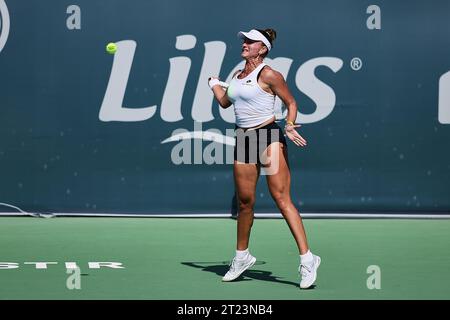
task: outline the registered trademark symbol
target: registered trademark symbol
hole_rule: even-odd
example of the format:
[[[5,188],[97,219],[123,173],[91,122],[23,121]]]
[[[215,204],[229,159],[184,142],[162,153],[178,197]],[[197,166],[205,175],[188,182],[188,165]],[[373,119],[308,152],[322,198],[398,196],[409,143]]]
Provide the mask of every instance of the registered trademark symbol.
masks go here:
[[[356,71],[360,70],[362,67],[362,60],[360,58],[356,57],[352,59],[350,63],[351,68]]]

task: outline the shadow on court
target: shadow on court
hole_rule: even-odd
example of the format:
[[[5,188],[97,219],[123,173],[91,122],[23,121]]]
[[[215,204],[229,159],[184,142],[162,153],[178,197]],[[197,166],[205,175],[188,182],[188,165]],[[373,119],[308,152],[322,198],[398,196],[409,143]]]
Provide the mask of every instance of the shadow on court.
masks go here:
[[[234,282],[244,281],[248,281],[252,279],[266,281],[274,282],[288,285],[292,285],[297,287],[300,285],[296,282],[286,281],[279,277],[272,275],[272,272],[260,270],[248,269],[240,276]],[[199,269],[203,271],[215,273],[222,278],[229,269],[229,262],[181,262],[181,264]],[[260,265],[265,264],[265,261],[259,261],[254,265]]]

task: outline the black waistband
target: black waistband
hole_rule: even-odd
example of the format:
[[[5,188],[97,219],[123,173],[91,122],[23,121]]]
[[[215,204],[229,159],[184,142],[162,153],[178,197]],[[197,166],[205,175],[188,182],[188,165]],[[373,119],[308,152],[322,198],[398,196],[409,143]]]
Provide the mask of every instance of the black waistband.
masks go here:
[[[279,127],[275,120],[274,121],[261,127],[257,128],[243,128],[236,126],[235,127],[236,131],[237,129],[241,129],[245,131],[244,132],[251,129],[253,130],[268,129],[272,129],[279,128]]]

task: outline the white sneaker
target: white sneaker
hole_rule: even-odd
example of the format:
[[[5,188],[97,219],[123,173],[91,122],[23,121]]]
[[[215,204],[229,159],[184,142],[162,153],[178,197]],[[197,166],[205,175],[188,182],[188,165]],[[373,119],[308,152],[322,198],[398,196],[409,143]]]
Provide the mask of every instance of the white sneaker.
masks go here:
[[[222,281],[226,281],[226,282],[235,280],[237,278],[246,270],[254,265],[257,259],[250,254],[248,254],[246,259],[240,260],[239,260],[234,257],[230,266],[229,270],[222,279]]]
[[[301,278],[300,284],[300,288],[305,289],[306,289],[312,286],[316,280],[317,276],[317,270],[320,265],[321,261],[321,259],[319,256],[313,255],[313,260],[311,263],[305,264],[301,264],[299,268],[299,270]]]

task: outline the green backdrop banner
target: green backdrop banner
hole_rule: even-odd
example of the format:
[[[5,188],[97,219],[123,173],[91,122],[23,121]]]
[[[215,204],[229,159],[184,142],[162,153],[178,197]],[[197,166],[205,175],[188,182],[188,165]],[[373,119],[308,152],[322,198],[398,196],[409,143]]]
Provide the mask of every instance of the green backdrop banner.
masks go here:
[[[299,107],[297,122],[301,124],[300,132],[309,142],[305,149],[289,143],[289,158],[292,176],[292,198],[301,212],[449,212],[450,205],[450,1],[304,1],[229,1],[218,6],[208,1],[83,0],[69,1],[0,1],[0,201],[31,211],[74,213],[227,213],[235,208],[232,161],[234,118],[233,109],[220,109],[207,84],[208,76],[217,75],[225,82],[243,64],[237,31],[255,28],[274,28],[279,33],[266,62],[284,75]],[[278,212],[262,175],[257,188],[256,212]],[[104,48],[111,41],[119,47],[115,55],[108,54]],[[277,118],[282,120],[285,109],[277,99]],[[11,208],[0,206],[0,210],[10,212]]]

